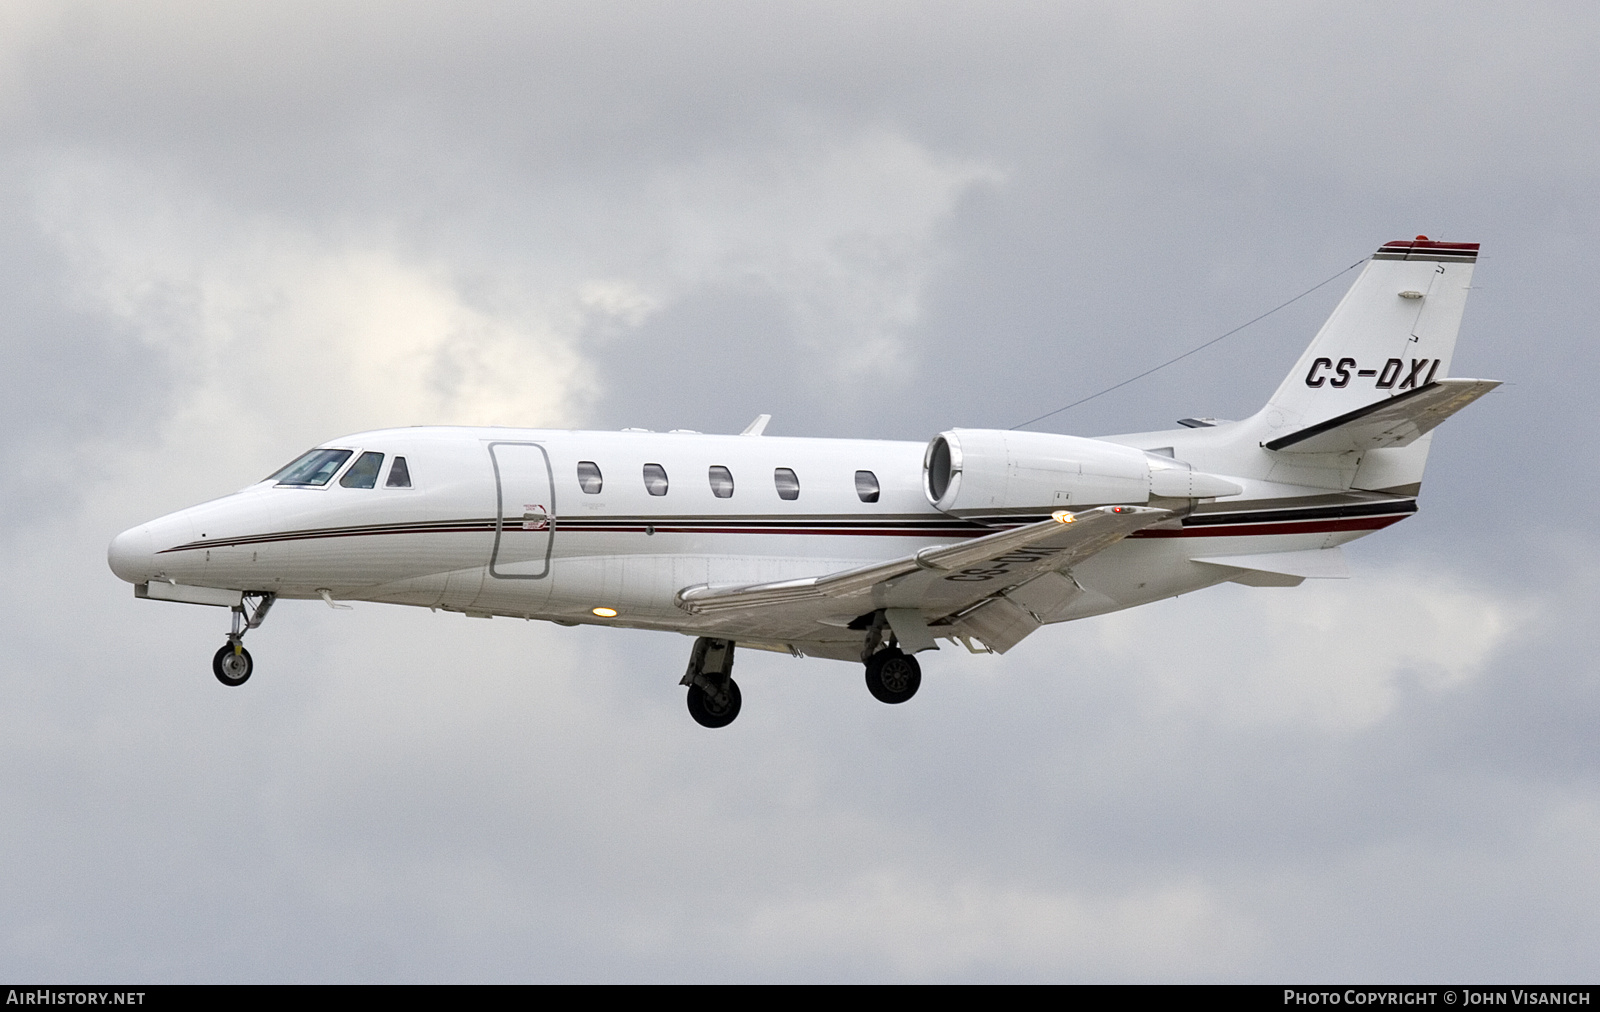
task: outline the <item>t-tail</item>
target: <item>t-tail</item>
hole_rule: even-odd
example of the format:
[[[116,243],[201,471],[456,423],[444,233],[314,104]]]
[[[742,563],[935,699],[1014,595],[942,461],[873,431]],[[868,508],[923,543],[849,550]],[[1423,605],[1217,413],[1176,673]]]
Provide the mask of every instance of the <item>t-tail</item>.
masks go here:
[[[1265,407],[1243,424],[1253,440],[1284,464],[1321,468],[1334,456],[1358,465],[1349,487],[1414,495],[1420,485],[1433,427],[1498,385],[1497,381],[1450,377],[1451,361],[1479,248],[1478,244],[1436,242],[1419,235],[1416,239],[1386,243],[1378,250]]]

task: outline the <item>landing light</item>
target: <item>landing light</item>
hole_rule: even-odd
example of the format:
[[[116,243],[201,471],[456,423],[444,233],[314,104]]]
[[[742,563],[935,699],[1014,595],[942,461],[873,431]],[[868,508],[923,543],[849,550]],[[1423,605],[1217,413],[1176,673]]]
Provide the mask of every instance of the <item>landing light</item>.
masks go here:
[[[1074,522],[1074,517],[1069,511],[1056,511],[1050,515],[1056,522],[1065,524]]]
[[[618,613],[616,609],[605,607],[596,607],[592,609],[592,613],[598,617],[609,618],[616,617]]]

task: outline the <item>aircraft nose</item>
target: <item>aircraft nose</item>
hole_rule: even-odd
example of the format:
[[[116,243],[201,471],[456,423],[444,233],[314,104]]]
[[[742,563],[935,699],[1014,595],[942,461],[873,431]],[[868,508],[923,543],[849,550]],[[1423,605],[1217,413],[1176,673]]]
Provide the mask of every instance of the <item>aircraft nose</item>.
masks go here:
[[[116,576],[130,583],[145,583],[154,576],[154,561],[153,538],[148,525],[140,525],[123,532],[113,539],[108,549],[108,564]]]

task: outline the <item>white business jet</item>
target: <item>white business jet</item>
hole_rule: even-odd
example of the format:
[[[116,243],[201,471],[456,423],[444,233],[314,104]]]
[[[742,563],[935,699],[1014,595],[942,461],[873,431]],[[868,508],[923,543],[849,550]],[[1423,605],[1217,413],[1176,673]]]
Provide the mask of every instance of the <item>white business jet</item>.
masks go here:
[[[1339,546],[1413,514],[1434,426],[1499,384],[1450,376],[1450,362],[1479,246],[1418,239],[1382,245],[1265,407],[1241,422],[1191,417],[1170,431],[1093,438],[1015,430],[950,429],[927,443],[764,437],[765,414],[739,435],[441,427],[392,428],[334,439],[239,492],[133,527],[111,542],[109,565],[141,598],[230,608],[233,627],[212,665],[223,685],[241,686],[254,670],[243,640],[279,599],[385,602],[463,613],[679,632],[696,637],[683,683],[693,719],[710,728],[733,722],[742,700],[731,674],[736,646],[864,663],[868,690],[886,704],[909,700],[922,680],[916,655],[944,644],[1003,654],[1041,626],[1101,614],[1227,582],[1277,588],[1346,574]]]

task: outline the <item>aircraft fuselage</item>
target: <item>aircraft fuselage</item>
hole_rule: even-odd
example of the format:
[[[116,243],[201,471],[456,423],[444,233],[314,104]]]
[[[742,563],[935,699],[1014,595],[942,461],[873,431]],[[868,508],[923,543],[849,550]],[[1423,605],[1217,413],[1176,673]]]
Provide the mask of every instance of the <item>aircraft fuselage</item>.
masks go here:
[[[321,485],[283,485],[271,479],[126,531],[111,546],[112,567],[122,579],[275,594],[278,598],[385,602],[488,615],[669,630],[771,644],[818,643],[820,633],[775,616],[737,619],[689,615],[674,600],[685,586],[771,583],[902,557],[919,549],[992,534],[997,526],[949,516],[930,505],[923,485],[924,444],[890,441],[492,428],[418,427],[359,434],[322,445],[351,452],[339,471]],[[1328,505],[1285,520],[1263,512],[1255,521],[1144,531],[1085,561],[1072,573],[1085,591],[1057,621],[1103,613],[1214,585],[1237,574],[1189,561],[1199,557],[1328,548],[1404,517],[1414,506],[1391,498],[1380,512],[1357,517]],[[364,454],[383,454],[370,488],[340,484]],[[409,487],[387,487],[395,458],[403,458]],[[839,629],[838,641],[860,643],[860,632]]]

